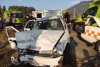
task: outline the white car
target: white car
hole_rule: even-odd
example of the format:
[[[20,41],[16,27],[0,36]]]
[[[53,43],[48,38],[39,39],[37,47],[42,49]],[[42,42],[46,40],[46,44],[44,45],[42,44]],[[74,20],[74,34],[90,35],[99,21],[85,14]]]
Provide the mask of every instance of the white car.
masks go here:
[[[17,48],[13,48],[11,49],[18,50],[18,56],[16,59],[13,55],[11,58],[12,63],[17,65],[21,63],[22,62],[26,62],[32,64],[30,65],[39,66],[50,65],[48,66],[53,67],[59,65],[59,62],[63,55],[66,54],[66,50],[68,45],[70,45],[70,37],[68,28],[66,22],[63,20],[64,19],[58,16],[50,16],[43,18],[39,19],[34,22],[34,25],[30,31],[25,31],[16,33],[16,40],[15,44],[12,45]],[[69,59],[68,55],[67,57],[66,55],[67,59]],[[65,54],[64,52],[65,50]]]
[[[91,43],[91,46],[95,47],[98,52],[100,52],[100,18],[98,18],[91,16],[92,17],[88,18],[87,22],[85,22],[85,26],[86,25],[84,29],[84,31],[85,32],[81,33],[81,37],[88,42]]]

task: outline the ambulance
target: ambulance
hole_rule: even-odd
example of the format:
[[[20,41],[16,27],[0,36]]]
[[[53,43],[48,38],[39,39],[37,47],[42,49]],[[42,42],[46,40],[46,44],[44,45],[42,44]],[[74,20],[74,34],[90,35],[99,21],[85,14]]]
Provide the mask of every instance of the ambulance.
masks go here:
[[[10,10],[6,10],[3,15],[3,18],[8,14],[12,17],[14,13],[16,16],[15,20],[16,20],[14,24],[15,24],[15,27],[20,27],[18,26],[22,27],[23,14],[23,12],[19,10],[13,9],[8,9]]]
[[[43,13],[51,11],[49,10],[35,10],[37,11],[32,11],[33,18],[34,17],[37,19],[43,18],[43,16],[44,18]]]
[[[87,21],[87,16],[90,15],[95,17],[100,18],[100,0],[95,1],[91,2],[87,10],[77,19],[75,21],[73,24],[73,30],[74,30],[79,34],[85,29],[83,29],[85,25],[84,23]]]
[[[94,48],[100,53],[100,18],[94,17],[95,16],[90,16],[86,22],[85,23],[86,27],[85,25],[84,31],[81,33],[81,37],[86,41],[91,44],[88,46],[90,46]]]

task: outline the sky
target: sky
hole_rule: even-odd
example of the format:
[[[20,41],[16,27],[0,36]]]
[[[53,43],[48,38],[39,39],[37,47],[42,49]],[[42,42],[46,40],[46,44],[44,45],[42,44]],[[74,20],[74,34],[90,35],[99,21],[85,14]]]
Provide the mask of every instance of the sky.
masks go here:
[[[9,6],[14,6],[12,5],[19,6],[24,6],[33,7],[37,10],[45,10],[43,9],[47,10],[51,10],[62,9],[67,9],[76,4],[82,1],[90,1],[88,0],[0,0],[0,5],[3,6],[3,5],[7,7],[6,8],[7,10]]]

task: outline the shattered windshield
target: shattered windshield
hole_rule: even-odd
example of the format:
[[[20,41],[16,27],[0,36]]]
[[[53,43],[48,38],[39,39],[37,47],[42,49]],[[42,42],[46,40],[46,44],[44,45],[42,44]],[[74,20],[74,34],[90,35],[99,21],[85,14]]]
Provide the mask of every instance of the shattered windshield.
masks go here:
[[[53,19],[41,21],[37,21],[35,22],[33,27],[32,30],[36,30],[40,29],[47,30],[63,30],[63,26],[61,20],[58,18],[54,19]]]

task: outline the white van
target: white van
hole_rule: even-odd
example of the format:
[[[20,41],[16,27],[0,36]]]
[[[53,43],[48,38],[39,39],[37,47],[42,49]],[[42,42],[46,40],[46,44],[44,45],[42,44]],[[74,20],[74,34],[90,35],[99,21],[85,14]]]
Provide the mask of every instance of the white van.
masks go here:
[[[33,18],[34,17],[37,19],[43,18],[44,17],[43,13],[48,12],[51,10],[35,10],[37,11],[32,11]]]

